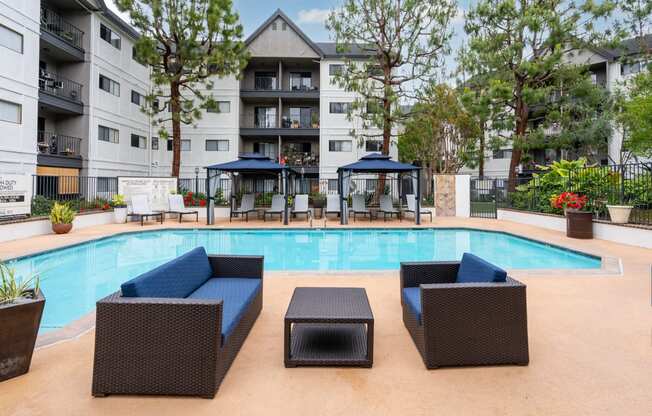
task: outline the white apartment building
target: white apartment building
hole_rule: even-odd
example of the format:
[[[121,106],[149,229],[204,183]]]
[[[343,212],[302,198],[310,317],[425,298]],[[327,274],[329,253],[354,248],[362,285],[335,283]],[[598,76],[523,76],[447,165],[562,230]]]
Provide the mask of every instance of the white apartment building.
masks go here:
[[[158,138],[157,130],[141,110],[145,95],[150,88],[149,69],[135,60],[132,44],[139,34],[107,8],[103,0],[0,0],[0,49],[4,52],[0,67],[0,173],[26,173],[43,175],[108,177],[134,175],[168,176],[171,171],[172,155],[170,142]],[[333,83],[333,75],[342,68],[345,59],[368,59],[368,53],[355,49],[345,54],[336,53],[335,43],[314,43],[279,9],[245,40],[252,56],[239,81],[235,76],[216,80],[212,92],[221,112],[205,112],[196,127],[182,126],[181,177],[195,177],[195,169],[235,159],[240,152],[260,152],[297,168],[307,177],[335,179],[337,167],[356,160],[366,153],[380,150],[380,142],[372,140],[361,144],[349,134],[356,122],[347,120],[347,107],[355,97]],[[393,144],[389,154],[397,158],[397,148]]]

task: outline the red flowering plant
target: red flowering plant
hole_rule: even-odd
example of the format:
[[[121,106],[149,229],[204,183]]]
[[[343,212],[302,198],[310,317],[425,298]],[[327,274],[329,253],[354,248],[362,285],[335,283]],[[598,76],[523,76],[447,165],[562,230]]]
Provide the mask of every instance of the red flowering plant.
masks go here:
[[[588,203],[588,199],[586,195],[581,195],[570,192],[564,192],[560,194],[552,196],[550,201],[552,207],[559,210],[568,211],[579,211],[583,209]]]

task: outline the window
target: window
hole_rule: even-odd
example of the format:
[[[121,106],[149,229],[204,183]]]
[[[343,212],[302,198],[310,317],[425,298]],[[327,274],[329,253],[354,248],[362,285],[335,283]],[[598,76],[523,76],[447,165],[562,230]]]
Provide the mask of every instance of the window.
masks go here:
[[[216,108],[209,108],[208,107],[207,112],[214,113],[230,113],[230,101],[217,101],[216,104]]]
[[[151,149],[154,150],[159,150],[159,141],[158,137],[152,137],[151,142]]]
[[[377,152],[382,151],[383,147],[383,145],[382,141],[376,140],[370,140],[365,142],[365,151],[370,152]]]
[[[119,143],[119,130],[99,125],[98,128],[98,140],[113,143]]]
[[[208,151],[228,151],[229,149],[229,141],[227,140],[209,140],[207,139],[205,143],[205,150]]]
[[[255,107],[255,128],[276,128],[277,123],[276,122],[277,115],[276,111],[276,107]]]
[[[329,67],[329,76],[341,75],[344,69],[344,65],[342,64],[330,64]]]
[[[352,141],[350,140],[330,140],[329,143],[329,151],[334,152],[351,152],[352,150]]]
[[[497,149],[499,150],[494,150],[493,155],[493,159],[511,159],[512,155],[512,149]]]
[[[291,72],[289,78],[291,90],[311,90],[312,86],[311,72]]]
[[[19,53],[23,54],[23,35],[17,32],[2,25],[0,25],[0,45]]]
[[[332,114],[346,114],[350,111],[351,103],[347,102],[331,102],[329,105],[329,112]]]
[[[137,135],[135,134],[131,134],[131,147],[134,147],[144,149],[146,148],[146,137]]]
[[[338,192],[338,180],[336,179],[328,179],[328,191],[331,192]]]
[[[191,149],[191,141],[188,139],[182,139],[181,142],[181,151],[190,151]],[[172,152],[173,148],[173,141],[171,138],[167,140],[167,150]]]
[[[256,90],[272,90],[277,88],[277,80],[275,72],[255,72],[254,79],[255,77],[255,84],[254,86]]]
[[[0,121],[11,122],[11,123],[20,124],[22,123],[22,105],[18,104],[12,102],[0,100]]]
[[[109,43],[117,49],[121,49],[121,39],[119,35],[118,35],[109,28],[102,23],[100,26],[100,37],[104,40]]]
[[[142,102],[144,97],[139,93],[136,91],[132,90],[131,93],[131,101],[132,103],[137,105],[141,105]]]
[[[100,74],[99,77],[99,88],[116,96],[120,97],[120,84],[105,76]]]

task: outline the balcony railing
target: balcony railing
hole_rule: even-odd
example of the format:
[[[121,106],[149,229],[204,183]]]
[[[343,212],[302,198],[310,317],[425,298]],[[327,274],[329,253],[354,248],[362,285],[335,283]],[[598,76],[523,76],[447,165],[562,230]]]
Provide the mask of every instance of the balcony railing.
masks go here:
[[[81,138],[69,136],[47,131],[38,131],[37,149],[40,154],[73,157],[81,157]]]
[[[39,76],[39,90],[58,97],[67,99],[74,102],[81,103],[81,95],[82,85],[78,83],[63,77],[55,73],[41,70]]]
[[[41,6],[41,28],[57,36],[72,46],[79,49],[83,49],[83,38],[84,32],[65,20],[55,11],[44,6]]]

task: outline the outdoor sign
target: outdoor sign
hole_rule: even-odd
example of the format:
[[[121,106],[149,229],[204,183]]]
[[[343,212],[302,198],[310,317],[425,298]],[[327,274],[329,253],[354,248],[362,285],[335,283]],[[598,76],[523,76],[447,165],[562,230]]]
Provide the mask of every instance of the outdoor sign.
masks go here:
[[[159,210],[164,211],[168,211],[168,195],[177,192],[177,178],[173,177],[118,177],[118,193],[124,195],[126,202],[130,205],[132,195],[144,194],[148,196],[150,208],[155,211]]]
[[[31,207],[28,188],[29,183],[27,175],[5,174],[0,173],[0,217],[6,216],[27,215],[31,213]]]

